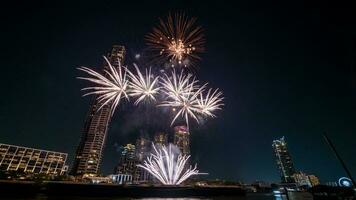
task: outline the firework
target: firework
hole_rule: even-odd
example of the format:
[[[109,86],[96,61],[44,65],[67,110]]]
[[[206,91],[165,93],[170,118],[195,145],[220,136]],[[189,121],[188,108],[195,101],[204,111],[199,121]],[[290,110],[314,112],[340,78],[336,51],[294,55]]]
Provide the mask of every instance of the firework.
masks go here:
[[[174,148],[173,150],[173,145],[169,144],[168,148],[164,146],[158,150],[152,142],[152,146],[154,151],[143,163],[143,165],[136,165],[139,167],[143,168],[159,180],[162,184],[167,185],[179,185],[190,177],[194,175],[204,174],[206,173],[199,173],[196,164],[193,169],[191,165],[187,170],[186,165],[191,155],[184,155],[175,153]]]
[[[145,71],[145,76],[143,76],[137,65],[134,64],[137,73],[136,75],[131,72],[128,69],[127,71],[131,80],[129,84],[130,88],[129,95],[137,98],[134,104],[136,105],[138,104],[145,99],[150,100],[156,101],[156,99],[155,95],[157,95],[159,91],[160,87],[158,87],[158,83],[159,77],[154,77],[151,72],[151,67],[148,71],[147,67]]]
[[[97,99],[101,106],[97,109],[99,110],[106,105],[111,105],[112,114],[114,113],[116,108],[120,102],[121,99],[124,98],[128,99],[127,91],[129,82],[126,75],[126,72],[121,65],[120,62],[117,68],[113,67],[108,59],[104,56],[105,61],[108,65],[108,69],[105,69],[104,72],[105,74],[103,75],[93,70],[86,67],[81,67],[77,69],[87,73],[90,77],[78,77],[78,79],[83,79],[96,84],[96,86],[83,88],[82,91],[92,90],[82,96],[93,95],[97,95]]]
[[[204,115],[212,117],[214,117],[216,116],[212,113],[217,110],[221,110],[221,107],[224,105],[222,101],[223,101],[222,92],[221,92],[217,89],[214,90],[214,91],[211,89],[210,88],[205,96],[202,91],[201,94],[200,92],[197,102],[198,104],[200,109],[200,113],[201,113]]]
[[[173,70],[170,76],[166,74],[164,74],[164,76],[161,80],[161,85],[163,86],[165,94],[170,98],[174,98],[187,95],[197,88],[197,84],[198,80],[197,80],[190,74],[185,74],[182,70],[180,74],[177,74],[175,70]]]
[[[167,74],[162,80],[163,91],[167,97],[165,101],[164,101],[158,106],[170,107],[177,111],[171,123],[173,125],[177,118],[181,115],[185,120],[188,128],[189,126],[189,117],[191,117],[199,123],[198,116],[196,115],[200,113],[200,109],[197,98],[204,89],[206,85],[200,86],[197,85],[198,81],[192,75],[188,74],[189,75],[184,75],[183,71],[178,75],[173,71],[170,78]]]
[[[199,124],[202,117],[215,117],[214,111],[222,109],[223,103],[222,91],[217,90],[207,89],[207,84],[199,85],[197,79],[191,74],[186,74],[183,69],[179,74],[173,69],[170,75],[166,74],[160,77],[155,76],[151,73],[151,69],[146,69],[144,75],[135,64],[136,74],[132,73],[128,69],[121,66],[120,61],[117,68],[113,67],[106,57],[104,58],[108,65],[108,68],[104,70],[104,75],[85,67],[77,68],[85,72],[91,76],[87,77],[77,77],[80,79],[86,80],[97,85],[85,88],[81,90],[91,90],[82,96],[93,95],[97,95],[97,99],[100,105],[99,110],[106,105],[110,105],[112,110],[112,115],[123,97],[127,99],[131,96],[136,98],[135,106],[144,101],[157,101],[158,94],[161,93],[158,106],[166,107],[170,107],[175,114],[171,122],[171,127],[180,116],[186,123],[189,130],[189,119],[192,118]]]
[[[195,61],[199,60],[200,58],[198,54],[204,51],[204,47],[203,47],[205,40],[200,26],[195,26],[196,18],[190,19],[183,14],[175,14],[174,17],[169,13],[167,20],[160,19],[158,26],[154,27],[152,32],[147,35],[146,38],[147,44],[149,48],[153,53],[156,58],[156,60],[162,63],[166,63],[168,61],[172,67],[178,66],[182,66],[186,67],[193,66]]]
[[[185,75],[183,71],[179,74],[177,74],[174,69],[169,77],[166,73],[164,78],[161,79],[162,89],[163,93],[166,95],[166,99],[158,106],[171,107],[176,113],[171,123],[172,126],[176,120],[181,116],[185,121],[188,128],[189,128],[189,118],[193,118],[199,125],[199,116],[207,117],[215,117],[214,111],[220,110],[223,105],[223,100],[222,93],[217,89],[213,91],[212,89],[208,89],[206,93],[207,83],[199,87],[198,82],[195,77],[190,74]]]

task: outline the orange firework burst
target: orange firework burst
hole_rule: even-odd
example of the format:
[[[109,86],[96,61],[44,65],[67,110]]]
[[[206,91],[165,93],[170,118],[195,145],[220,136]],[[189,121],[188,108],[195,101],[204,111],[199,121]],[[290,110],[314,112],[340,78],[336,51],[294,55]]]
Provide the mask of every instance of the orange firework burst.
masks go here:
[[[189,67],[193,66],[196,61],[200,59],[199,54],[205,50],[203,46],[205,41],[202,29],[200,26],[195,26],[196,18],[189,18],[183,14],[175,14],[174,17],[170,14],[169,14],[166,20],[160,19],[160,23],[155,27],[154,26],[153,31],[146,36],[147,45],[152,52],[155,59],[154,60],[160,63],[165,63],[169,62],[172,67],[180,66]]]

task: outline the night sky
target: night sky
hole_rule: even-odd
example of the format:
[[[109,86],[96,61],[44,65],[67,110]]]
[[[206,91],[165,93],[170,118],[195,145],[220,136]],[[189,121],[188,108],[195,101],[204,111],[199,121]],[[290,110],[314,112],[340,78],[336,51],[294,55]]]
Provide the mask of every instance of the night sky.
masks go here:
[[[203,26],[206,39],[206,51],[202,56],[197,73],[197,77],[224,91],[225,110],[217,113],[218,118],[208,120],[204,125],[192,127],[192,157],[201,170],[211,174],[207,177],[250,182],[256,180],[279,181],[278,172],[273,158],[271,145],[272,141],[285,135],[296,169],[319,176],[322,181],[333,181],[346,174],[323,139],[322,134],[326,130],[355,177],[356,173],[356,134],[356,97],[356,50],[355,46],[356,24],[355,6],[347,3],[329,4],[325,2],[312,4],[299,1],[283,1],[271,4],[266,1],[243,1],[231,5],[218,0],[214,3],[182,1],[143,2],[135,1],[105,1],[93,3],[84,2],[78,3],[33,3],[2,5],[0,43],[1,86],[0,111],[0,142],[65,152],[69,153],[71,165],[91,99],[82,96],[81,88],[87,86],[86,82],[76,79],[81,74],[75,67],[86,66],[99,69],[103,61],[102,56],[108,52],[113,44],[124,44],[129,57],[139,53],[145,48],[144,36],[157,24],[158,18],[167,16],[169,12],[181,11],[198,18],[197,23]],[[117,146],[134,141],[140,131],[131,124],[127,112],[116,112],[110,126],[102,169],[105,174],[111,173],[119,157]]]

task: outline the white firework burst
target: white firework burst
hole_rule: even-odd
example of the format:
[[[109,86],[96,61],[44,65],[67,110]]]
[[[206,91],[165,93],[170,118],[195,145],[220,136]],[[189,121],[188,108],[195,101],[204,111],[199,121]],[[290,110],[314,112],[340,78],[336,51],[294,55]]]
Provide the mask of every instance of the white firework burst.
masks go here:
[[[99,110],[106,105],[110,105],[113,114],[115,110],[119,104],[121,99],[124,98],[129,99],[127,92],[129,82],[127,78],[126,73],[120,62],[117,68],[113,67],[108,59],[104,55],[104,58],[108,66],[108,69],[105,69],[104,72],[105,74],[103,75],[93,70],[86,67],[81,67],[77,69],[87,73],[90,77],[78,77],[78,79],[83,79],[96,84],[96,86],[83,88],[83,91],[91,90],[82,96],[93,95],[97,95],[97,99],[100,104]]]
[[[164,146],[158,149],[156,147],[154,144],[152,144],[154,151],[143,163],[143,165],[140,164],[136,166],[143,168],[159,180],[162,184],[167,185],[179,185],[193,175],[205,174],[207,173],[199,173],[196,164],[192,169],[192,165],[186,170],[186,165],[191,155],[184,155],[175,153],[174,149],[172,144],[169,144],[168,148]]]
[[[199,124],[199,120],[197,116],[200,112],[200,108],[199,106],[197,96],[205,89],[206,83],[202,86],[198,86],[198,81],[190,74],[184,75],[182,71],[180,75],[178,75],[173,71],[170,78],[167,74],[162,80],[163,91],[167,96],[166,100],[162,102],[159,106],[167,107],[171,107],[178,110],[173,119],[171,123],[172,126],[179,116],[181,116],[185,119],[187,127],[189,127],[189,117],[194,118]]]
[[[156,101],[156,97],[155,97],[159,92],[160,88],[158,84],[159,77],[154,77],[152,73],[151,72],[151,68],[147,69],[146,67],[145,72],[145,76],[142,74],[137,65],[134,64],[137,73],[136,75],[131,72],[128,69],[127,71],[131,80],[129,84],[130,89],[129,91],[129,95],[133,97],[137,98],[134,104],[137,105],[142,101],[147,100],[151,100]]]
[[[151,73],[151,69],[145,69],[144,75],[135,64],[136,74],[132,73],[126,68],[121,66],[120,61],[116,69],[112,66],[108,59],[104,56],[108,66],[104,71],[103,75],[91,69],[84,67],[77,68],[87,73],[89,77],[77,77],[80,79],[86,80],[97,85],[83,88],[84,91],[90,90],[82,96],[93,95],[97,95],[97,99],[100,106],[98,109],[99,110],[106,105],[110,105],[113,115],[122,98],[129,99],[129,96],[136,97],[135,106],[144,101],[157,101],[157,95],[161,92],[164,99],[157,106],[170,107],[175,113],[170,125],[173,125],[180,116],[185,121],[189,130],[189,119],[193,118],[199,125],[201,117],[215,117],[214,111],[221,109],[224,104],[222,94],[218,89],[214,90],[210,89],[206,90],[207,83],[201,86],[197,83],[200,82],[191,74],[185,74],[182,70],[178,75],[174,69],[170,75],[165,74],[161,77],[155,76]]]
[[[224,98],[221,96],[223,95],[222,92],[217,89],[214,90],[214,91],[210,88],[206,94],[205,96],[202,91],[200,94],[197,100],[198,107],[200,108],[200,113],[202,113],[204,115],[212,117],[215,117],[214,111],[223,109],[220,107],[224,106],[223,102],[222,102]]]
[[[192,90],[191,86],[194,86],[193,90],[194,89],[196,89],[198,80],[195,80],[195,76],[194,78],[191,73],[186,75],[182,70],[180,74],[177,74],[175,70],[173,70],[170,76],[166,74],[165,73],[163,78],[161,78],[161,83],[164,89],[164,93],[169,97],[173,98],[177,96],[185,95],[189,94]]]

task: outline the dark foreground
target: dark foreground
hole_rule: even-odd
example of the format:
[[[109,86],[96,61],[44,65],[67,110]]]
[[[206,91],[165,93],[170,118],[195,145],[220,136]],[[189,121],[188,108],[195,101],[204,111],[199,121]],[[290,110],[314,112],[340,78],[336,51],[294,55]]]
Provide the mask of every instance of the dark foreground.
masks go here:
[[[89,184],[66,182],[48,182],[42,183],[28,182],[0,181],[0,199],[13,200],[101,200],[127,200],[131,199],[160,200],[222,200],[293,200],[297,199],[332,200],[348,200],[355,199],[355,194],[352,188],[331,187],[323,186],[318,186],[304,192],[289,192],[276,193],[277,191],[262,193],[246,193],[244,189],[237,187],[200,187],[182,186],[176,187],[172,186],[168,187],[160,186],[129,186],[102,184]]]
[[[0,192],[2,197],[6,196],[11,197],[17,196],[21,197],[35,197],[39,194],[42,194],[48,197],[71,197],[75,196],[80,197],[124,197],[137,198],[160,197],[205,197],[228,196],[245,196],[246,194],[244,190],[238,187],[178,187],[172,186],[168,187],[160,186],[124,186],[120,185],[98,184],[65,183],[57,182],[48,182],[40,184],[32,182],[0,182]]]

